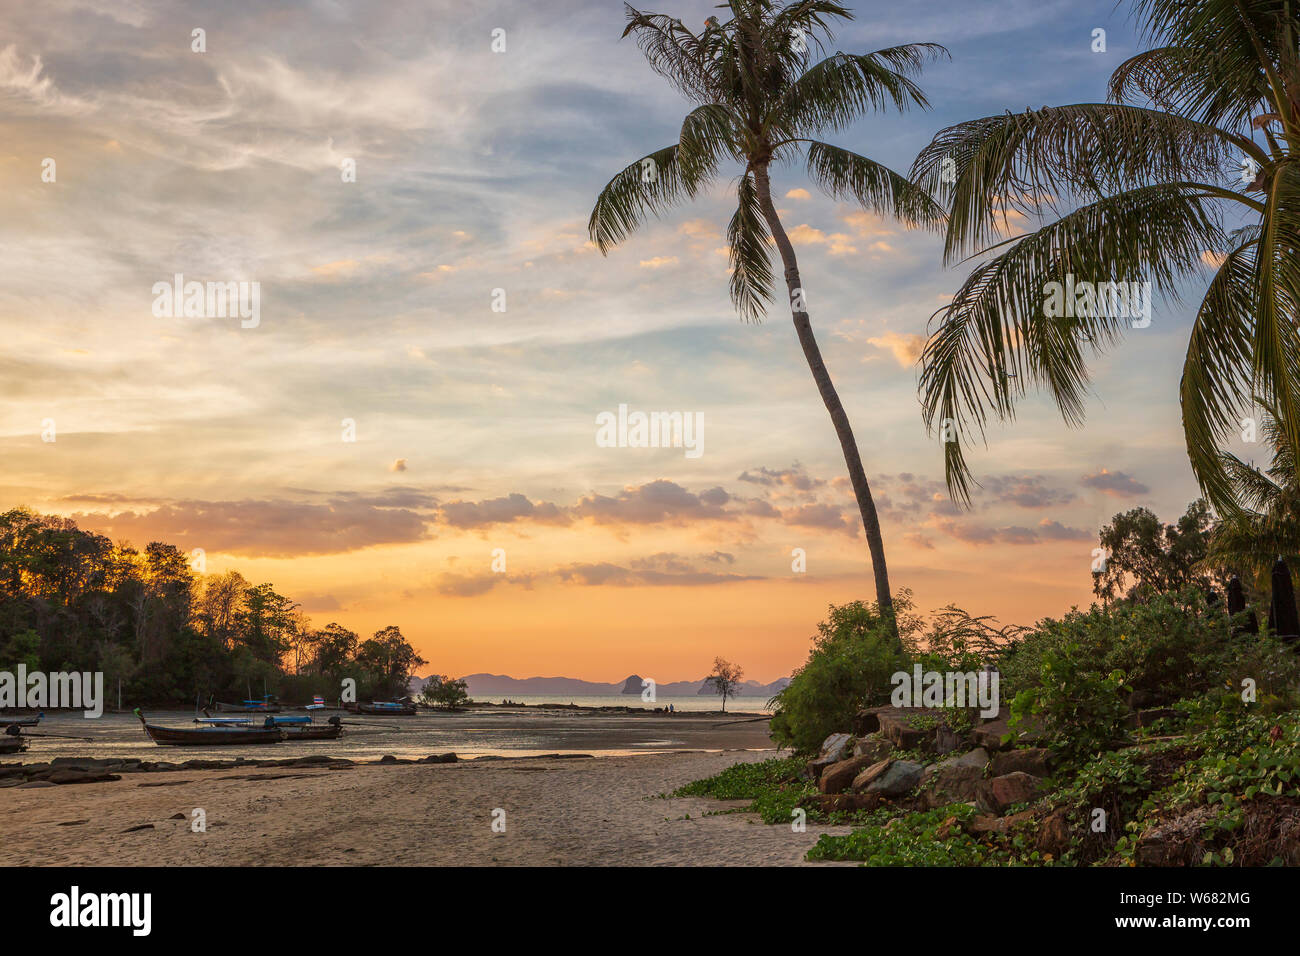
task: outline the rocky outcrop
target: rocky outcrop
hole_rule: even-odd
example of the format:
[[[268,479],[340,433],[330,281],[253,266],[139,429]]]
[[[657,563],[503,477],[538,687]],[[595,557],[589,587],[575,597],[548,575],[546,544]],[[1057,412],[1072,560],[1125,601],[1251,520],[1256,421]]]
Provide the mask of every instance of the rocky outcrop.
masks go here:
[[[868,756],[872,758],[871,762],[875,762],[885,758],[894,749],[892,744],[887,740],[876,736],[872,736],[858,739],[853,748],[854,756]]]
[[[878,794],[884,797],[900,797],[910,792],[920,781],[924,768],[920,764],[903,760],[886,759],[874,764],[861,772],[853,781],[853,790]]]
[[[1043,779],[1018,771],[979,782],[976,789],[976,803],[978,808],[994,815],[1002,815],[1009,806],[1031,800],[1042,790]]]
[[[830,765],[823,770],[818,781],[818,787],[821,792],[827,794],[837,794],[849,788],[859,773],[876,762],[876,759],[869,755],[859,755],[842,760]]]
[[[852,745],[853,739],[852,735],[845,733],[836,733],[828,736],[823,743],[818,756],[807,765],[807,771],[810,778],[815,781],[819,780],[821,775],[827,767],[846,758]]]
[[[1048,777],[1051,753],[1045,748],[1023,748],[1004,751],[995,755],[989,763],[989,775],[995,777],[1021,771],[1037,777]]]
[[[982,747],[968,753],[925,768],[920,781],[921,803],[925,808],[930,809],[954,803],[969,802],[975,799],[978,785],[984,778],[985,768],[989,759],[988,754]]]

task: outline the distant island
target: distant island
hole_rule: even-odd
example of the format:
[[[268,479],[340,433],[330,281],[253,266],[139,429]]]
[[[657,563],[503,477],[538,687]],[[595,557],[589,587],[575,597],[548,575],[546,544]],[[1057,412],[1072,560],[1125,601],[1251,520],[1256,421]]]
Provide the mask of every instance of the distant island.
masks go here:
[[[594,682],[565,677],[534,677],[519,679],[503,675],[479,673],[460,678],[467,682],[470,698],[486,698],[519,695],[616,696],[641,694],[643,677],[634,674],[620,682],[610,683]],[[680,697],[713,694],[713,687],[706,677],[692,681],[680,681],[658,684],[656,688],[656,697]],[[790,679],[783,677],[767,685],[753,680],[743,681],[735,690],[735,695],[759,698],[765,701],[789,685]],[[411,677],[410,692],[415,697],[422,691],[429,678]]]

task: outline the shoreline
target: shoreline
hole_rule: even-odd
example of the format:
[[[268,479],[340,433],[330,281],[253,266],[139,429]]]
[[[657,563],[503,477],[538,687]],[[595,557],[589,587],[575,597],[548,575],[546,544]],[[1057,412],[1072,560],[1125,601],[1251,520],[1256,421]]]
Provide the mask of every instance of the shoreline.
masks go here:
[[[247,759],[241,766],[128,773],[91,785],[48,785],[36,788],[6,787],[0,797],[7,839],[0,846],[0,865],[291,865],[798,865],[821,833],[847,833],[850,828],[808,825],[806,832],[762,824],[756,814],[728,812],[748,802],[665,796],[679,787],[738,763],[768,759],[774,750],[683,751],[576,759],[547,754],[438,763],[307,763],[259,767]],[[192,831],[195,810],[202,810],[205,832]],[[497,820],[504,820],[505,832],[493,831]]]

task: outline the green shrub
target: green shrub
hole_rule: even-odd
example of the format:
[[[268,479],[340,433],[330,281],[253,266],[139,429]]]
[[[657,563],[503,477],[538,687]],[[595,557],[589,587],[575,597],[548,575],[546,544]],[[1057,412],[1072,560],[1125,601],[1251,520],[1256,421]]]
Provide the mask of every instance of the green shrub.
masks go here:
[[[895,638],[876,605],[859,601],[830,608],[827,619],[819,624],[807,662],[793,676],[790,684],[772,699],[774,713],[770,726],[772,736],[781,746],[789,746],[799,753],[815,753],[828,735],[848,729],[856,712],[862,707],[887,703],[891,688],[890,675],[910,669],[910,661],[899,638]],[[894,600],[900,635],[909,640],[920,624],[911,614],[912,604],[905,590]]]
[[[1071,641],[1063,647],[1045,652],[1041,659],[1038,685],[1020,692],[1012,701],[1010,727],[1015,732],[1033,719],[1041,726],[1040,739],[1069,764],[1078,764],[1101,752],[1112,749],[1115,742],[1124,736],[1123,721],[1129,710],[1122,694],[1125,690],[1124,673],[1117,670],[1102,674],[1093,651]]]

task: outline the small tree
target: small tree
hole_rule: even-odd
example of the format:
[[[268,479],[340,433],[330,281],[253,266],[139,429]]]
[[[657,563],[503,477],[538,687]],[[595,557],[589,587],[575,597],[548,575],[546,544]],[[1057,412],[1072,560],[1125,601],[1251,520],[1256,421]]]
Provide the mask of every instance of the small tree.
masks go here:
[[[722,709],[724,713],[727,698],[736,696],[736,689],[743,677],[743,669],[738,665],[730,663],[721,657],[716,657],[713,666],[713,671],[705,681],[711,684],[716,694],[722,697]]]
[[[455,710],[469,701],[466,681],[459,679],[450,679],[443,675],[432,675],[424,687],[422,693],[423,700],[431,706],[436,706],[451,710]]]

